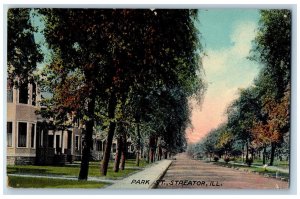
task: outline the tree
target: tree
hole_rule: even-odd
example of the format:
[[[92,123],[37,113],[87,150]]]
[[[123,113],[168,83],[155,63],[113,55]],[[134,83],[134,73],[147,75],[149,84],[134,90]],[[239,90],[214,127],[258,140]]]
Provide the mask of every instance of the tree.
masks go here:
[[[124,36],[120,39],[131,48],[125,47],[123,56],[119,60],[122,67],[122,73],[125,79],[121,79],[120,84],[123,88],[121,93],[127,97],[131,89],[138,99],[133,107],[133,118],[138,127],[143,117],[141,114],[145,113],[143,103],[148,96],[148,93],[154,93],[159,88],[171,89],[178,85],[190,96],[198,93],[202,91],[203,83],[197,72],[199,71],[199,61],[198,56],[200,48],[196,30],[194,26],[193,18],[196,14],[194,10],[157,10],[153,12],[152,10],[120,10],[120,17],[115,21],[116,27],[121,28],[118,32],[122,32]],[[102,165],[102,173],[104,174],[108,164],[108,153],[105,153],[104,161]],[[179,42],[173,43],[178,40],[178,34],[183,38]],[[105,152],[110,150],[109,145],[107,145]],[[137,129],[137,134],[140,138],[139,127]],[[174,24],[174,18],[179,19]],[[137,146],[139,149],[139,137],[138,139]],[[113,136],[113,130],[109,135]],[[165,41],[161,44],[162,39]]]
[[[268,74],[270,82],[271,80],[275,85],[272,90],[274,96],[277,100],[283,97],[286,88],[290,82],[291,56],[291,11],[282,9],[283,10],[261,10],[261,15],[260,24],[257,35],[254,41],[254,46],[252,50],[252,59],[263,64],[264,69],[263,69],[262,73]]]
[[[185,97],[196,95],[200,96],[203,89],[203,82],[199,74],[200,69],[198,55],[200,51],[197,32],[194,25],[195,10],[158,10],[154,12],[150,10],[128,10],[74,9],[45,9],[40,11],[47,16],[45,36],[55,55],[53,62],[48,68],[52,72],[48,80],[55,90],[52,104],[57,118],[59,112],[62,116],[70,112],[80,115],[85,122],[86,130],[86,145],[84,149],[79,179],[86,179],[88,170],[88,160],[91,144],[91,137],[96,118],[103,113],[103,122],[108,124],[103,125],[107,132],[107,140],[102,164],[101,173],[106,175],[112,140],[114,136],[116,127],[121,120],[132,119],[138,124],[144,116],[140,115],[144,106],[143,101],[152,93],[158,92],[160,88],[170,90],[175,87],[185,93]],[[137,96],[141,97],[134,103],[130,114],[119,114],[122,107]],[[108,104],[108,106],[99,108],[98,105]]]
[[[114,90],[112,86],[115,82],[117,69],[114,57],[114,49],[111,43],[115,42],[112,38],[113,20],[112,22],[114,12],[108,10],[92,9],[41,9],[38,11],[46,16],[46,21],[45,36],[50,48],[54,51],[53,63],[48,66],[46,76],[54,95],[51,104],[51,108],[55,115],[55,119],[59,119],[63,120],[65,115],[72,113],[81,117],[85,124],[86,129],[85,134],[85,138],[79,180],[87,180],[91,145],[92,147],[92,137],[96,114],[96,105],[107,102],[108,106],[102,108],[107,110],[106,117],[111,120],[114,119],[114,113],[117,101]]]
[[[266,146],[271,144],[271,155],[270,164],[272,165],[274,158],[276,147],[281,145],[284,141],[284,135],[289,132],[290,118],[290,90],[288,86],[288,90],[284,94],[284,96],[279,103],[274,102],[274,99],[270,98],[269,97],[267,101],[265,96],[264,100],[264,106],[262,110],[267,116],[267,120],[263,121],[258,121],[254,126],[253,131],[254,139],[254,143],[260,147],[264,147],[264,157],[266,152]],[[262,161],[265,163],[265,156]]]
[[[201,147],[200,147],[207,156],[209,156],[211,162],[211,157],[214,155],[218,154],[217,142],[219,135],[220,131],[217,130],[219,129],[212,129],[208,134],[203,140],[203,141],[199,143],[203,146]]]
[[[258,33],[254,41],[254,47],[252,51],[252,59],[264,65],[260,72],[259,77],[256,83],[260,89],[261,94],[260,96],[260,100],[262,104],[264,113],[267,119],[266,122],[259,122],[256,131],[258,132],[262,132],[262,134],[269,134],[270,139],[267,141],[271,143],[271,154],[270,165],[273,165],[275,151],[277,146],[282,142],[282,138],[285,133],[289,131],[289,106],[290,98],[288,93],[290,89],[291,53],[291,10],[261,10],[261,18]]]
[[[249,158],[249,148],[252,141],[253,140],[252,131],[255,121],[263,119],[261,112],[261,105],[257,99],[258,93],[256,87],[248,87],[250,88],[240,90],[240,95],[238,99],[236,99],[228,109],[228,120],[227,124],[228,128],[235,136],[235,140],[241,140],[246,148],[246,162]]]
[[[35,42],[34,35],[35,30],[30,22],[30,15],[31,9],[23,8],[12,8],[8,10],[7,15],[7,54],[8,78],[14,85],[18,86],[22,84],[28,84],[28,82],[32,83],[35,79],[34,74],[38,63],[42,61],[43,56]]]
[[[231,154],[233,142],[233,138],[234,138],[231,132],[229,132],[226,128],[226,126],[225,126],[220,129],[221,131],[217,141],[216,146],[222,150],[222,154],[224,154],[226,158],[227,157]]]
[[[142,38],[142,40],[129,40],[123,41],[130,43],[134,50],[130,55],[137,55],[129,58],[131,67],[127,69],[126,74],[130,74],[130,82],[124,80],[121,84],[127,84],[130,89],[127,97],[131,103],[133,120],[137,128],[137,148],[139,148],[140,131],[139,125],[145,121],[149,123],[149,117],[152,113],[149,105],[149,98],[153,102],[157,97],[161,98],[160,94],[162,89],[168,92],[174,87],[179,87],[182,91],[186,93],[186,97],[195,94],[201,95],[203,88],[203,82],[199,74],[199,65],[198,54],[200,50],[198,41],[197,32],[194,26],[191,16],[195,15],[194,11],[186,10],[158,10],[154,11],[148,10],[139,11],[133,10],[130,11],[126,10],[121,12],[124,16],[116,27],[126,27],[126,38]],[[179,34],[184,38],[181,42],[174,43],[178,38]],[[177,23],[174,24],[173,18],[178,18]],[[174,29],[179,30],[174,33]],[[158,100],[156,104],[161,104]],[[165,41],[161,43],[162,38]]]

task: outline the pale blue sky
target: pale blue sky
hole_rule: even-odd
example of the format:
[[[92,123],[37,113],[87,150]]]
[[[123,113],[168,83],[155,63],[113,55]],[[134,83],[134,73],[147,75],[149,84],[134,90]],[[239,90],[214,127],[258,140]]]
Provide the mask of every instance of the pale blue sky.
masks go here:
[[[226,109],[231,102],[238,97],[238,89],[245,88],[251,85],[259,70],[258,64],[246,58],[252,46],[252,41],[255,37],[259,19],[259,11],[255,9],[207,9],[205,10],[200,10],[198,27],[202,36],[201,41],[206,55],[203,59],[203,67],[205,71],[205,76],[208,86],[201,108],[194,105],[191,118],[193,129],[187,129],[188,138],[190,142],[194,142],[200,139],[212,129],[226,121],[226,117],[225,113]]]
[[[203,37],[202,42],[208,47],[213,49],[226,48],[233,44],[230,40],[230,35],[233,28],[235,24],[241,21],[249,21],[258,22],[259,18],[259,11],[256,9],[231,9],[210,9],[200,10],[199,15],[199,28]]]

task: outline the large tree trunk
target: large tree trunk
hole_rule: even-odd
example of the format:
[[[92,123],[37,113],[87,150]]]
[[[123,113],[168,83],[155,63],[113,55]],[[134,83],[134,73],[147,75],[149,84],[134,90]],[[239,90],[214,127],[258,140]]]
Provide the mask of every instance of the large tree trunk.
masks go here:
[[[245,153],[244,152],[245,146],[243,143],[242,154],[242,162],[245,163],[245,157],[244,159]]]
[[[160,144],[158,147],[158,160],[161,160],[162,154],[162,149]]]
[[[118,172],[119,171],[119,167],[121,156],[121,149],[123,144],[122,143],[122,139],[119,137],[118,136],[117,143],[117,150],[115,158],[114,167],[114,172]]]
[[[127,151],[127,143],[126,132],[124,131],[122,135],[122,140],[121,155],[121,164],[120,166],[122,171],[123,170],[125,169],[125,163]]]
[[[264,146],[263,151],[263,163],[265,166],[266,162],[266,146]]]
[[[90,150],[92,146],[92,139],[94,122],[94,118],[95,102],[95,98],[96,97],[92,96],[91,100],[88,104],[88,111],[89,119],[86,123],[85,142],[84,140],[82,155],[81,166],[79,175],[78,179],[81,180],[87,180],[88,176],[89,165],[90,155]]]
[[[150,162],[153,163],[154,162],[155,148],[155,137],[154,136],[150,136],[149,142],[150,154]]]
[[[168,152],[166,150],[164,153],[164,159],[167,159],[168,158],[167,154],[168,156]]]
[[[140,126],[138,121],[137,125],[136,129],[137,127],[137,141],[136,156],[136,166],[139,166],[140,160],[140,156],[139,158],[140,154]]]
[[[117,124],[113,121],[111,121],[109,127],[106,143],[104,155],[101,168],[101,173],[102,175],[106,176],[107,172],[108,164],[109,162],[111,149],[112,143],[113,138],[116,125]],[[117,103],[115,93],[113,92],[110,98],[108,108],[108,117],[109,119],[113,119],[115,117],[115,113],[116,103]]]
[[[146,162],[149,163],[150,161],[150,149],[148,145],[147,150],[146,154],[147,152],[146,157]]]
[[[255,157],[254,150],[255,149],[251,148],[251,157],[254,162]]]
[[[273,166],[275,154],[276,147],[276,143],[271,143],[271,153],[270,162],[270,166]]]
[[[150,162],[153,163],[154,161],[154,152],[151,148],[150,153]]]
[[[249,146],[248,141],[247,139],[246,146],[246,162],[250,161],[249,160],[249,147],[248,144]]]
[[[157,161],[157,143],[158,139],[156,136],[154,139],[154,150],[153,148],[154,154],[154,161]]]

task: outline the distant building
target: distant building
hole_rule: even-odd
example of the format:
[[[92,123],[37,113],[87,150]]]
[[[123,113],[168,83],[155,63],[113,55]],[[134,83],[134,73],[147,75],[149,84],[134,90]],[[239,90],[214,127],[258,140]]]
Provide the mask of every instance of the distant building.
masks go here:
[[[106,143],[106,137],[104,133],[102,132],[97,132],[97,133],[93,135],[93,146],[91,151],[92,159],[97,160],[102,160],[102,159],[104,155],[104,151]],[[127,147],[127,158],[132,157],[135,152],[135,150],[130,137],[129,138],[128,136],[126,145]],[[111,148],[111,155],[110,159],[114,159],[117,151],[117,146],[118,142],[117,139],[113,139],[112,145]]]

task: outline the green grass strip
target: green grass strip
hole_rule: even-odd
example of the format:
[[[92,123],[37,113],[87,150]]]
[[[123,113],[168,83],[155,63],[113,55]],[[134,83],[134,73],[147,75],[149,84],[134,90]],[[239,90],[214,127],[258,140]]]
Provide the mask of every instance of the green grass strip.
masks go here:
[[[91,181],[81,181],[73,180],[55,179],[47,178],[29,177],[9,176],[8,177],[8,186],[14,188],[102,188],[106,185],[108,185],[108,183],[99,182]]]

